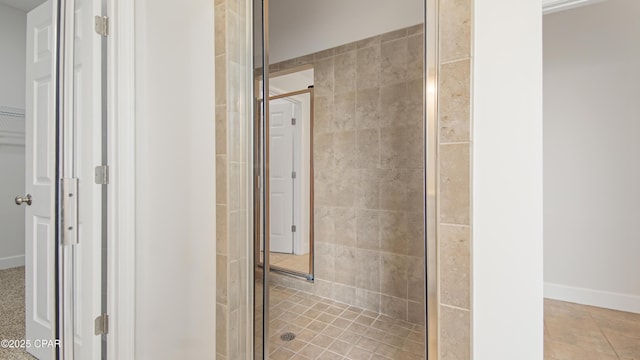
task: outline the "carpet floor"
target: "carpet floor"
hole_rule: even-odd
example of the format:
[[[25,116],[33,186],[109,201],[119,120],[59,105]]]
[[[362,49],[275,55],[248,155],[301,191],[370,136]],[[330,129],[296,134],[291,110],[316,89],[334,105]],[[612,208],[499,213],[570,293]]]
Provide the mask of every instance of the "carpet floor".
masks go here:
[[[25,338],[25,271],[24,267],[19,267],[5,270],[0,270],[0,340],[21,340]],[[22,349],[9,349],[0,347],[0,359],[7,360],[33,360],[35,358]]]

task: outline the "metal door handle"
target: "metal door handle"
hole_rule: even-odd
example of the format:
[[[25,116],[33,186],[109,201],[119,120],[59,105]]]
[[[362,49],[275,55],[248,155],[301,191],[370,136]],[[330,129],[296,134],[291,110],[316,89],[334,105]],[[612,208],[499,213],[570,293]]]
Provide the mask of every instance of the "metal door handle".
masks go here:
[[[15,200],[15,204],[17,205],[21,205],[25,203],[29,206],[32,204],[32,196],[29,194],[28,193],[25,197],[17,196],[16,196]]]

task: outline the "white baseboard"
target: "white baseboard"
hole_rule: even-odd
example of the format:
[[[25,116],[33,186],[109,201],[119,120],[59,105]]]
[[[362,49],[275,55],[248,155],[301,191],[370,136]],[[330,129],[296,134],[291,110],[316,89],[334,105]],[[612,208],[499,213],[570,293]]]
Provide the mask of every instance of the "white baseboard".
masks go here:
[[[634,295],[610,292],[598,290],[582,288],[550,283],[544,283],[544,297],[546,298],[599,307],[635,313],[640,313],[640,296]]]
[[[25,264],[25,256],[23,255],[17,255],[19,256],[14,256],[10,257],[0,258],[0,270],[3,270],[16,267],[24,266]]]
[[[297,255],[303,255],[309,253],[309,243],[307,238],[307,241],[302,243],[298,242],[294,243],[294,254]]]

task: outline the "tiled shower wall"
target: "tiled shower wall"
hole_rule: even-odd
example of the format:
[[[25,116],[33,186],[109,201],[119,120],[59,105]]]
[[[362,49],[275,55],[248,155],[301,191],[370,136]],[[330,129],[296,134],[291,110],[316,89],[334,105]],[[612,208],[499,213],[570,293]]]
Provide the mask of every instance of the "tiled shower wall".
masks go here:
[[[313,63],[315,110],[314,114],[315,262],[315,283],[311,285],[288,281],[288,285],[331,299],[416,323],[424,323],[424,241],[423,152],[424,148],[423,107],[424,96],[423,53],[423,25],[417,25],[280,63],[270,66],[273,72]]]
[[[438,260],[439,276],[439,360],[466,360],[471,358],[471,278],[470,263],[472,218],[470,209],[471,187],[471,67],[472,60],[471,45],[471,12],[472,0],[439,0],[439,75],[438,98],[439,127],[438,142],[439,187],[438,201],[439,211],[437,240],[439,252]]]
[[[216,122],[215,126],[216,146],[217,246],[216,347],[217,359],[246,359],[251,337],[246,334],[251,327],[253,304],[249,302],[249,292],[253,285],[249,280],[249,268],[248,247],[251,242],[251,225],[248,215],[250,210],[249,197],[251,178],[248,173],[249,169],[251,143],[249,135],[250,103],[246,91],[250,83],[250,65],[248,55],[250,47],[247,25],[247,0],[215,0],[215,64]]]

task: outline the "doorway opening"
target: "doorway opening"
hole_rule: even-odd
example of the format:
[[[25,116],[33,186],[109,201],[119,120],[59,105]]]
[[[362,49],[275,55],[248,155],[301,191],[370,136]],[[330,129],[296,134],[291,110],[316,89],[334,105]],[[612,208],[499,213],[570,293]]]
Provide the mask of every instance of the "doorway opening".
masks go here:
[[[426,355],[426,297],[425,124],[424,8],[422,3],[390,8],[359,7],[357,11],[341,4],[268,1],[268,14],[256,13],[264,22],[262,29],[262,64],[255,63],[256,128],[258,149],[281,134],[272,125],[275,120],[282,124],[282,107],[293,108],[285,102],[261,102],[259,94],[271,92],[281,73],[292,72],[303,66],[313,67],[314,104],[311,154],[313,187],[313,281],[300,281],[273,271],[261,271],[272,267],[277,255],[266,251],[263,260],[265,267],[256,271],[255,302],[255,358],[355,358],[424,359]],[[276,197],[272,172],[287,173],[279,168],[292,162],[289,157],[273,157],[266,153],[265,161],[257,161],[258,185],[266,190],[257,197],[266,211],[255,214],[264,231],[257,248],[267,249],[276,236],[270,226],[276,225],[271,204]],[[350,24],[353,17],[363,24],[356,32]],[[389,17],[403,20],[393,24],[377,20]],[[318,13],[331,14],[324,19]]]
[[[53,0],[39,0],[19,2],[0,0],[0,40],[4,55],[0,66],[3,82],[0,87],[0,165],[8,165],[1,178],[2,196],[0,200],[2,237],[0,243],[0,338],[16,342],[0,348],[0,358],[52,359],[67,358],[98,359],[105,356],[102,330],[95,325],[104,312],[106,233],[106,183],[99,175],[106,162],[106,86],[105,39],[94,32],[94,15],[102,13],[102,3],[76,0],[74,6]]]
[[[47,45],[50,28],[46,20],[51,18],[52,8],[48,8],[44,0],[21,4],[19,8],[0,1],[0,39],[3,55],[0,67],[2,82],[0,86],[0,165],[3,169],[0,176],[0,227],[2,231],[0,244],[0,339],[30,339],[26,336],[28,325],[32,335],[35,330],[39,338],[51,338],[52,333],[42,334],[40,328],[53,329],[55,322],[53,288],[55,279],[51,276],[54,270],[55,249],[51,241],[55,241],[46,226],[52,218],[50,198],[45,195],[53,189],[49,181],[49,167],[46,132],[42,132],[44,137],[34,137],[33,124],[36,92],[49,90],[50,76],[42,72],[33,77],[38,80],[35,87],[27,84],[27,76],[34,74],[34,64],[40,62],[51,75],[52,57]],[[17,346],[4,347],[0,348],[0,357],[33,359],[34,355],[40,357],[44,351]],[[47,126],[52,118],[40,111],[40,127]],[[34,158],[33,143],[39,143],[41,156]],[[34,293],[35,288],[52,290],[41,294]],[[40,110],[49,103],[46,98],[40,101]],[[39,261],[39,267],[33,266]],[[34,51],[38,46],[41,51]]]
[[[265,148],[271,165],[267,188],[270,192],[270,200],[266,209],[269,213],[270,224],[269,228],[270,268],[281,273],[302,277],[310,281],[314,279],[313,270],[313,169],[312,144],[314,100],[313,86],[314,68],[305,67],[273,75],[269,88],[270,115],[269,122],[269,137]],[[261,251],[257,258],[260,264],[264,264],[264,243],[262,239],[262,231],[257,231],[255,248]],[[257,212],[261,211],[260,201],[254,204]],[[258,222],[256,229],[260,229],[263,224]],[[261,199],[260,192],[256,198]]]

